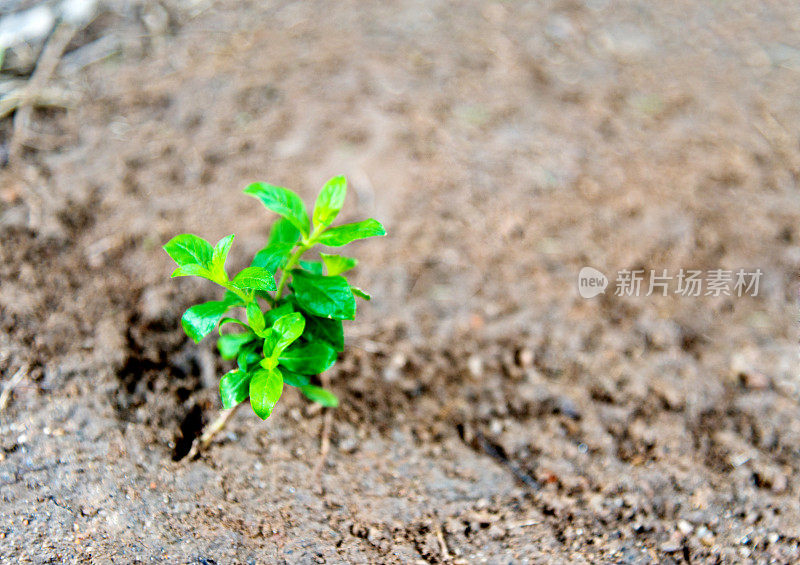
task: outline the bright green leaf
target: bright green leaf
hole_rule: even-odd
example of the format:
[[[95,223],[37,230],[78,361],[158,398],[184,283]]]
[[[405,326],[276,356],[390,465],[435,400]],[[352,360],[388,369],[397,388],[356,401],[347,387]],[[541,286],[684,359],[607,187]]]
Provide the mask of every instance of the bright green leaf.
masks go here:
[[[197,276],[212,280],[214,279],[210,271],[206,268],[198,264],[188,264],[177,268],[172,272],[171,277],[192,276]]]
[[[275,350],[281,335],[276,331],[271,328],[267,328],[262,334],[264,341],[262,346],[263,356],[266,363],[264,366],[269,367],[274,367],[276,364],[273,359]]]
[[[253,183],[244,190],[244,193],[258,198],[266,208],[280,215],[289,221],[305,236],[309,236],[310,226],[310,220],[306,211],[305,205],[298,195],[288,189],[264,183]]]
[[[253,333],[248,332],[246,333],[234,333],[222,335],[217,339],[217,346],[221,356],[223,359],[230,360],[236,359],[242,346],[250,342],[255,336]]]
[[[317,275],[322,275],[323,271],[323,266],[322,262],[316,261],[299,261],[300,267],[305,270],[312,274]]]
[[[333,408],[337,407],[339,403],[338,398],[328,390],[309,384],[300,387],[301,392],[309,399],[323,406]]]
[[[236,275],[232,281],[233,286],[243,289],[248,289],[274,291],[277,287],[274,278],[274,274],[263,267],[252,266],[244,269]]]
[[[171,239],[163,248],[178,265],[182,267],[186,265],[195,264],[209,268],[213,254],[213,247],[205,240],[192,234],[181,234]]]
[[[277,352],[279,353],[286,349],[292,343],[301,336],[305,327],[305,320],[301,313],[297,312],[285,315],[277,319],[272,325],[272,329],[279,334],[279,338],[273,350],[272,357]]]
[[[309,377],[306,375],[304,375],[291,371],[285,367],[279,367],[280,372],[282,373],[285,384],[296,387],[300,387],[309,384]]]
[[[282,393],[283,385],[283,378],[280,372],[276,369],[267,370],[265,369],[259,369],[253,375],[249,385],[249,393],[251,405],[254,411],[262,420],[268,418]]]
[[[371,300],[371,295],[370,295],[361,289],[356,287],[351,287],[351,290],[354,295],[368,301]]]
[[[271,243],[256,253],[251,263],[252,266],[264,268],[274,273],[278,269],[282,267],[286,262],[294,246],[294,243],[286,243],[278,242],[276,243]]]
[[[197,342],[201,341],[204,337],[213,331],[215,327],[229,307],[225,302],[219,301],[210,301],[190,307],[182,316],[181,323],[187,335]]]
[[[378,236],[382,236],[387,235],[382,225],[377,220],[369,219],[360,222],[342,225],[330,229],[322,233],[318,238],[318,242],[327,246],[343,246],[355,240]]]
[[[220,320],[219,324],[219,328],[218,330],[220,335],[222,335],[222,330],[225,325],[233,323],[241,326],[246,328],[249,332],[250,328],[247,324],[236,318],[230,317],[225,317]]]
[[[220,380],[220,393],[222,404],[224,409],[229,409],[234,407],[243,401],[248,398],[251,374],[241,370],[234,370],[225,374]]]
[[[347,281],[344,277],[338,276],[333,277],[314,275],[297,270],[292,272],[292,287],[297,301],[301,307],[310,313],[322,317],[336,319],[351,319],[355,318],[356,305],[354,297]]]
[[[254,301],[247,304],[246,311],[248,324],[257,335],[261,335],[266,326],[263,314],[258,304]]]
[[[258,342],[253,342],[241,348],[236,358],[238,367],[242,370],[248,371],[258,363],[262,358],[262,357],[257,350],[259,346]]]
[[[272,225],[268,240],[268,245],[281,244],[289,244],[294,245],[300,238],[300,231],[296,228],[292,222],[284,218],[280,218]]]
[[[272,326],[277,319],[287,314],[290,314],[294,311],[293,304],[286,302],[269,310],[264,314],[266,323],[267,325]]]
[[[328,276],[335,276],[354,268],[358,263],[357,259],[339,255],[319,253],[326,267]]]
[[[225,264],[233,241],[235,236],[232,234],[223,238],[214,246],[212,256],[211,266],[210,268],[213,274],[221,281],[227,280],[227,276],[225,273]]]
[[[261,359],[259,363],[262,368],[268,370],[272,370],[277,368],[278,362],[277,358],[268,356]]]
[[[315,227],[328,227],[338,214],[344,202],[346,194],[346,179],[342,176],[338,176],[329,180],[318,195],[313,212],[313,220]]]
[[[321,341],[316,341],[303,345],[290,347],[281,354],[279,358],[280,364],[292,371],[299,373],[308,375],[319,374],[330,368],[336,361],[337,354],[333,347],[325,342]]]
[[[306,323],[305,330],[303,334],[304,339],[309,341],[322,340],[332,345],[336,351],[340,352],[344,350],[344,334],[342,321],[305,314]]]

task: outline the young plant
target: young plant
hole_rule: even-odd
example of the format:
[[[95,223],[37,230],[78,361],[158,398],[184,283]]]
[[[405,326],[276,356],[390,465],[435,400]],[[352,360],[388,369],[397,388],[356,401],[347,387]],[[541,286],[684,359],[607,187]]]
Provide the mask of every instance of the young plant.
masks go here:
[[[299,196],[288,189],[263,183],[250,184],[243,192],[256,198],[269,210],[281,216],[272,226],[266,246],[257,252],[250,265],[231,278],[224,267],[235,235],[224,237],[214,245],[193,234],[177,235],[163,247],[178,266],[171,277],[196,276],[210,280],[226,290],[221,299],[191,306],[181,318],[182,328],[197,343],[219,327],[217,347],[223,359],[235,361],[237,367],[220,377],[220,394],[223,406],[227,411],[203,436],[201,442],[207,445],[215,433],[222,428],[233,410],[249,398],[251,407],[258,417],[266,420],[281,396],[284,385],[296,387],[309,399],[327,407],[336,407],[339,401],[333,393],[312,383],[312,378],[331,368],[344,347],[343,320],[352,320],[356,312],[356,297],[370,300],[368,293],[350,285],[342,274],[356,266],[358,260],[340,255],[320,253],[321,261],[304,261],[303,256],[317,245],[339,247],[359,239],[386,235],[383,226],[374,219],[332,227],[332,223],[342,207],[346,193],[346,179],[340,175],[328,181],[319,194],[310,218]]]

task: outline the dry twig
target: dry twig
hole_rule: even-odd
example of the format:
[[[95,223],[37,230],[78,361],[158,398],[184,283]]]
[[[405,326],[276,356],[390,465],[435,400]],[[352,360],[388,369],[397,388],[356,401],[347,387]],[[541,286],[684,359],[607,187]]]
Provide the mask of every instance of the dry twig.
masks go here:
[[[440,550],[442,555],[442,561],[450,561],[452,558],[447,545],[441,525],[437,523],[435,533],[440,546]]]
[[[12,391],[22,380],[26,376],[28,371],[28,365],[22,365],[6,384],[3,388],[2,393],[0,393],[0,413],[2,413],[7,407],[10,401]]]
[[[46,43],[33,74],[24,89],[17,94],[17,99],[8,101],[9,106],[13,101],[16,111],[14,118],[12,136],[9,151],[10,162],[16,161],[25,142],[33,108],[40,102],[53,102],[55,99],[52,92],[46,95],[46,84],[54,73],[66,47],[77,30],[74,26],[62,22],[56,28]],[[4,103],[9,97],[8,96],[3,99]]]

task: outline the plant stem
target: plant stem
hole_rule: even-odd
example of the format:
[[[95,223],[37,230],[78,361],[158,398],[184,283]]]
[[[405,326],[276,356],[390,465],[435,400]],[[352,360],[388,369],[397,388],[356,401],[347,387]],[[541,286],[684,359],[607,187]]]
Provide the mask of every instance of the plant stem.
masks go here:
[[[317,485],[317,490],[318,494],[322,494],[324,489],[323,484],[320,478],[327,457],[330,449],[330,439],[333,416],[333,411],[329,408],[325,408],[324,411],[320,450],[319,458],[312,471],[313,480]],[[329,376],[324,372],[320,377],[323,388],[329,388],[330,382]]]
[[[296,249],[293,253],[282,271],[275,297],[276,304],[281,297],[286,284],[288,281],[288,274],[298,263],[302,255],[316,243],[316,239],[319,230],[315,229],[306,241]]]
[[[281,297],[288,279],[288,274],[291,269],[295,267],[298,262],[300,257],[307,249],[306,247],[301,245],[294,252],[287,263],[282,270],[281,276],[276,293],[275,299],[276,303]]]
[[[216,420],[207,426],[200,437],[196,438],[193,442],[190,450],[184,458],[190,460],[195,458],[210,445],[213,439],[227,424],[239,408],[245,404],[243,401],[232,408],[226,410],[222,410]]]

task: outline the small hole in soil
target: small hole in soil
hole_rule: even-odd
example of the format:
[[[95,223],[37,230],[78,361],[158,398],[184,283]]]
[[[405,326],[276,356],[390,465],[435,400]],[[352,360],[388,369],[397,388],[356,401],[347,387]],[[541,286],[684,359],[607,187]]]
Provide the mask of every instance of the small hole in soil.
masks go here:
[[[193,344],[186,340],[177,321],[160,323],[141,323],[137,315],[132,314],[127,337],[127,359],[118,374],[120,386],[114,393],[113,398],[120,420],[146,426],[160,430],[170,430],[171,441],[166,455],[177,460],[187,455],[193,441],[200,433],[204,423],[201,398],[204,392],[201,380],[202,369],[199,354]]]
[[[175,446],[173,452],[173,460],[178,461],[187,455],[195,438],[200,435],[203,425],[203,413],[201,407],[195,404],[180,424],[179,430],[175,440]]]
[[[150,371],[156,371],[162,368],[162,365],[151,361],[133,356],[130,356],[119,373],[119,378],[122,382],[126,390],[130,394],[134,394],[140,381],[144,378],[145,374]]]
[[[191,395],[194,391],[192,389],[185,387],[179,387],[176,391],[176,395],[181,403],[185,402]]]

